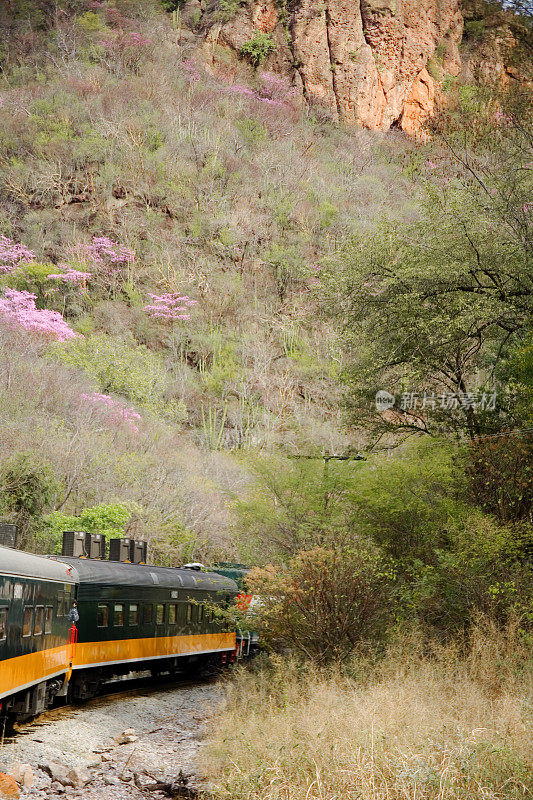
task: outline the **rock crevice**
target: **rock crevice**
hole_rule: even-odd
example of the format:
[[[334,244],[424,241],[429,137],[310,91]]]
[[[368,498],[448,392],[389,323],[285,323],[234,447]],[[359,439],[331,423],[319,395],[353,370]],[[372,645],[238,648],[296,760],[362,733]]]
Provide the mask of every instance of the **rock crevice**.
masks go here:
[[[286,76],[300,93],[303,100],[337,121],[385,130],[396,124],[415,135],[422,130],[435,102],[435,82],[428,67],[436,53],[449,74],[457,74],[459,67],[458,45],[462,32],[462,19],[458,0],[325,0],[295,0],[281,10],[275,0],[250,0],[231,20],[208,31],[209,55],[213,69],[227,70],[228,59],[217,58],[215,45],[220,49],[231,49],[238,54],[243,44],[259,33],[268,33],[277,46],[264,63],[263,68]]]

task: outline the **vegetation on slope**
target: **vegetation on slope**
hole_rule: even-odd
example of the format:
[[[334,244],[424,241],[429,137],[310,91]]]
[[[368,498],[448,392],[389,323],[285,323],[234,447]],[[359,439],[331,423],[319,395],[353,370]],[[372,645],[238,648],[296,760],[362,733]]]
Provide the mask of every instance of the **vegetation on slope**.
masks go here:
[[[377,619],[401,618],[414,609],[420,620],[450,631],[468,624],[478,610],[527,613],[527,562],[531,521],[530,458],[531,278],[529,114],[519,97],[456,84],[433,143],[416,147],[401,137],[335,128],[308,117],[281,79],[258,71],[254,87],[214,78],[195,61],[158,2],[15,2],[1,11],[7,32],[2,56],[0,164],[3,425],[0,452],[3,513],[19,523],[22,545],[36,549],[57,548],[61,526],[93,509],[105,529],[146,535],[157,559],[245,557],[254,563],[299,571],[313,553],[330,564],[335,551],[359,574],[362,547],[385,581]],[[433,436],[432,452],[399,445],[412,433]],[[358,450],[373,454],[362,469],[353,460]],[[476,588],[458,600],[450,586]],[[375,404],[376,391],[385,392],[385,406]]]

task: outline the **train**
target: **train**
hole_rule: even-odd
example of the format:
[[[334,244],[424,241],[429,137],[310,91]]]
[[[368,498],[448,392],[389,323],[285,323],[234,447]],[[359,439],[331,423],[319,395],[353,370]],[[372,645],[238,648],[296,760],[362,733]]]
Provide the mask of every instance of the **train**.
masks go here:
[[[97,695],[104,684],[134,672],[149,671],[154,675],[179,673],[198,674],[207,668],[218,668],[252,654],[257,644],[253,634],[234,629],[221,611],[237,603],[242,593],[237,583],[225,574],[196,568],[169,568],[67,556],[38,556],[0,545],[0,714],[21,720],[37,716],[61,698],[66,702],[86,699]]]

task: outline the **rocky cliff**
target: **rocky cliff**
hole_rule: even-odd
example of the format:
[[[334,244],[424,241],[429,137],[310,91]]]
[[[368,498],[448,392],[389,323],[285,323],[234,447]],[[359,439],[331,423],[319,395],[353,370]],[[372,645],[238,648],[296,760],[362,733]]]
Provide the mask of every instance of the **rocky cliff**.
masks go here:
[[[251,0],[245,4],[234,6],[234,16],[226,21],[218,20],[215,12],[206,28],[204,55],[217,71],[232,72],[230,51],[239,54],[244,46],[258,37],[268,42],[271,50],[264,62],[264,68],[287,76],[300,94],[311,105],[320,108],[335,120],[376,129],[387,129],[395,125],[410,133],[418,132],[434,106],[435,80],[427,69],[436,53],[443,73],[456,76],[460,68],[458,45],[461,39],[463,22],[458,0],[296,0],[288,2],[271,0]]]

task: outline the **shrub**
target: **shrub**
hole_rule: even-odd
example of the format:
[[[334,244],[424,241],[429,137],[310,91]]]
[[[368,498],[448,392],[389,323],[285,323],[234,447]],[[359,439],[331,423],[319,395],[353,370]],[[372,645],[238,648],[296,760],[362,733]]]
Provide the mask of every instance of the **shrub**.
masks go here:
[[[100,389],[106,393],[116,393],[152,411],[162,413],[178,421],[183,421],[184,409],[176,400],[166,400],[166,392],[169,386],[169,376],[160,358],[144,345],[138,345],[131,334],[125,337],[115,337],[97,334],[75,341],[72,347],[56,347],[51,352],[51,357],[65,364],[83,369],[93,380],[97,381]]]
[[[244,0],[219,0],[215,14],[216,19],[224,23],[229,21],[235,17],[239,9],[244,2]]]
[[[352,654],[355,648],[371,640],[375,642],[383,634],[388,618],[388,577],[378,550],[365,540],[355,541],[351,548],[326,549],[322,548],[301,552],[284,568],[271,567],[253,570],[248,577],[249,588],[262,599],[254,621],[265,645],[277,649],[287,649],[299,656],[312,659],[319,664],[344,660]]]
[[[274,50],[276,46],[271,34],[267,33],[259,33],[243,45],[240,49],[240,55],[249,59],[249,60],[255,68],[259,67],[265,60],[270,53]]]
[[[102,503],[95,506],[87,508],[77,515],[71,515],[56,511],[44,517],[42,526],[35,538],[40,551],[47,553],[57,553],[61,550],[63,530],[74,530],[102,534],[107,538],[127,535],[127,527],[135,510],[132,506],[119,503],[106,504]]]

